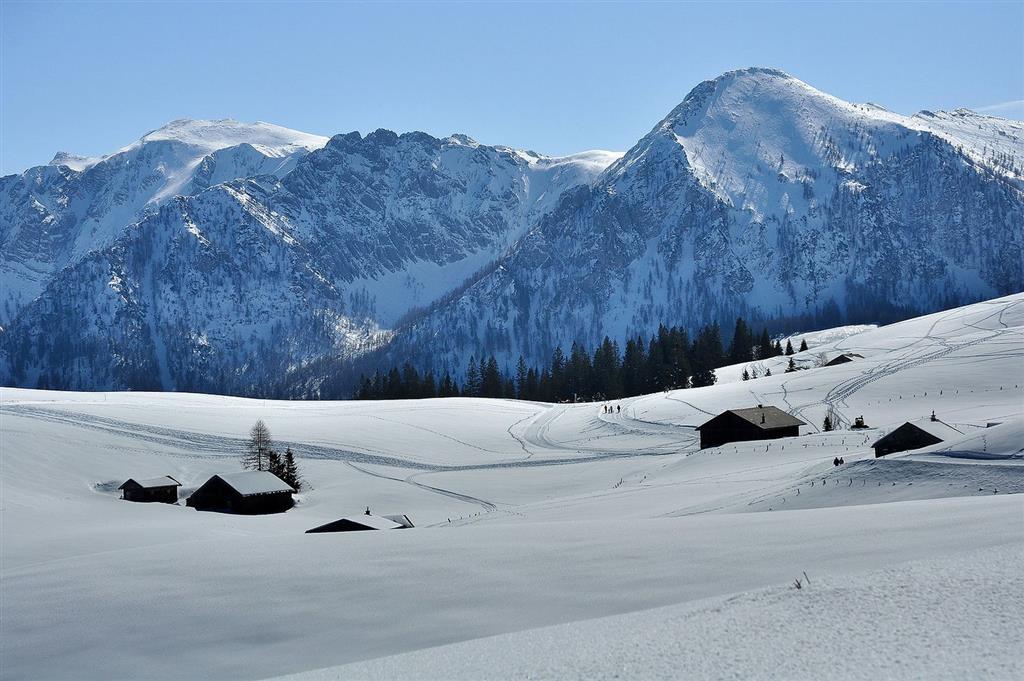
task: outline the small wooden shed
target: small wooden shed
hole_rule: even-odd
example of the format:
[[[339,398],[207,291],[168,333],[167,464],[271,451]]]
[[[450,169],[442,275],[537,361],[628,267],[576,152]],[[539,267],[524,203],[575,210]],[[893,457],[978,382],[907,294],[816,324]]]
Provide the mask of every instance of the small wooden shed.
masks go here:
[[[724,411],[696,428],[700,432],[701,449],[719,446],[731,442],[774,439],[799,436],[799,426],[807,424],[776,407],[759,405],[757,407]]]
[[[182,484],[171,476],[161,476],[161,477],[137,480],[131,478],[124,482],[118,489],[122,491],[122,499],[135,502],[177,503],[178,497],[178,488]]]
[[[964,435],[961,431],[939,420],[934,415],[929,419],[905,423],[878,440],[872,445],[877,459],[889,454],[917,449],[949,440]]]
[[[186,505],[201,510],[246,514],[262,514],[283,512],[292,507],[294,503],[292,495],[296,492],[293,488],[275,475],[266,471],[247,471],[229,474],[214,475],[187,499]]]

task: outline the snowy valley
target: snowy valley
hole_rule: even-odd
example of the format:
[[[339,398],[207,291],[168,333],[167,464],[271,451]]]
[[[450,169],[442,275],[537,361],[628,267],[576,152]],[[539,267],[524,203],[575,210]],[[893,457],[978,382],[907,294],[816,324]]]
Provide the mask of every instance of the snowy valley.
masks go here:
[[[846,327],[799,335],[809,348],[792,356],[801,370],[785,373],[786,357],[764,360],[773,375],[742,381],[740,365],[721,368],[716,385],[626,398],[609,414],[601,403],[559,404],[465,398],[382,402],[278,401],[183,393],[66,392],[0,388],[0,503],[3,614],[0,647],[4,678],[287,678],[303,680],[393,678],[846,678],[1009,679],[1023,673],[1024,598],[1018,574],[1024,551],[1024,293],[883,326]],[[287,513],[251,516],[197,512],[183,504],[132,504],[118,498],[117,486],[128,477],[172,476],[182,482],[181,500],[212,474],[237,471],[247,432],[256,419],[265,420],[279,446],[296,450],[307,484]],[[700,449],[697,427],[720,412],[760,404],[776,407],[803,420],[799,436]],[[870,445],[905,422],[927,421],[931,413],[959,434],[929,447],[875,458]],[[343,516],[357,517],[366,506],[376,514],[408,514],[413,529],[310,535],[304,531]],[[843,352],[857,358],[834,366],[816,365]],[[828,433],[820,428],[828,413],[841,425]],[[861,415],[869,428],[849,429]]]

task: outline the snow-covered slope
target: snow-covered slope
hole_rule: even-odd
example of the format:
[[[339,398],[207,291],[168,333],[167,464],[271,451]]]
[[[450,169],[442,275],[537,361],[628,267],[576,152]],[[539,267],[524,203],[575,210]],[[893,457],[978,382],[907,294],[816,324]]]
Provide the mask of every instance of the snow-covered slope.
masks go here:
[[[1024,466],[1019,435],[1024,424],[1024,293],[823,342],[807,352],[854,351],[864,356],[856,363],[622,400],[622,413],[603,414],[599,404],[559,405],[475,399],[380,402],[283,402],[176,393],[73,393],[0,388],[0,553],[2,557],[0,651],[5,678],[87,679],[136,677],[253,679],[308,671],[313,679],[434,677],[477,678],[652,676],[748,677],[772,660],[772,676],[931,678],[1009,678],[1019,672],[1022,612],[1015,571],[1024,547]],[[246,517],[119,501],[116,487],[128,477],[175,476],[185,497],[212,474],[236,472],[248,429],[262,417],[278,445],[295,449],[307,484],[295,508],[282,515]],[[762,402],[800,415],[808,424],[799,437],[698,450],[693,428],[720,410]],[[932,411],[974,439],[876,460],[868,447],[877,436]],[[417,527],[398,531],[305,535],[304,530],[366,509],[376,514],[408,513]],[[829,406],[842,424],[863,413],[871,430],[815,432]]]
[[[1014,566],[1024,560],[1020,547],[998,547],[955,557],[910,562],[897,567],[838,578],[816,577],[798,591],[789,585],[650,610],[485,638],[282,677],[291,681],[337,681],[341,679],[436,679],[439,668],[449,680],[497,678],[621,679],[812,679],[829,678],[871,681],[878,678],[910,678],[922,674],[931,679],[1014,678],[1022,672],[1020,660],[1007,651],[1005,622],[1014,621],[1024,604],[1024,593],[1015,587],[1017,576]],[[927,631],[907,635],[907,616],[921,612],[929,603]]]
[[[1015,181],[1019,187],[1024,175],[1024,122],[983,115],[967,109],[958,109],[951,112],[938,112],[922,111],[912,117],[908,126],[931,132],[947,140],[979,166]]]

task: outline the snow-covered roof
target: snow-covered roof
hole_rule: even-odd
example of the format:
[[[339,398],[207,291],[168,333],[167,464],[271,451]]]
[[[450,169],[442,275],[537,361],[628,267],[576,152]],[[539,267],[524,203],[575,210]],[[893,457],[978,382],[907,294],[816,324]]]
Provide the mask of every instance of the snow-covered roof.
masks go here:
[[[403,514],[396,514],[392,515],[383,515],[382,517],[392,521],[400,525],[405,528],[410,528],[414,527],[414,526],[411,520],[407,515]]]
[[[246,496],[282,492],[296,492],[293,488],[275,475],[266,471],[247,471],[229,474],[222,474],[217,476],[241,495]]]
[[[169,476],[160,476],[160,477],[144,479],[129,479],[117,489],[122,489],[132,482],[143,488],[153,488],[171,486],[180,486],[181,484],[175,479]]]
[[[945,441],[959,437],[963,435],[961,431],[941,421],[933,421],[929,419],[922,419],[924,420],[909,422],[910,424],[926,432],[943,441]]]
[[[390,529],[396,529],[404,526],[392,520],[380,516],[370,515],[359,515],[361,516],[343,518],[345,520],[368,527],[379,530]]]
[[[876,447],[889,439],[896,432],[909,427],[918,429],[932,436],[941,442],[944,442],[963,437],[963,433],[959,430],[939,420],[922,419],[920,420],[906,422],[888,433],[873,443],[871,447]]]
[[[377,530],[400,529],[406,526],[389,519],[379,516],[365,514],[356,516],[344,517],[317,527],[307,531],[309,533],[339,531],[353,529],[352,525],[360,526],[368,530]]]
[[[763,429],[771,429],[806,425],[806,423],[773,406],[759,406],[754,408],[736,409],[728,410],[714,417],[697,428],[699,430],[712,421],[727,413],[731,413]]]

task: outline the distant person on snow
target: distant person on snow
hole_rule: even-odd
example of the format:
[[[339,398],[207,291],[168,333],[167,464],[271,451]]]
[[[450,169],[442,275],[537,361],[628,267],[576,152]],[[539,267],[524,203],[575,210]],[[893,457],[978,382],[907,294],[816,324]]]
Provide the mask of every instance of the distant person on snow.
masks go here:
[[[621,405],[617,405],[616,409],[617,411],[617,413],[621,413]]]
[[[845,463],[844,458],[840,457],[839,460],[839,465],[844,465]]]
[[[370,516],[371,514],[369,507],[367,505],[367,507],[364,514],[367,516]]]
[[[835,457],[833,461],[833,465],[836,466],[840,465],[839,464],[839,458],[837,457]]]

